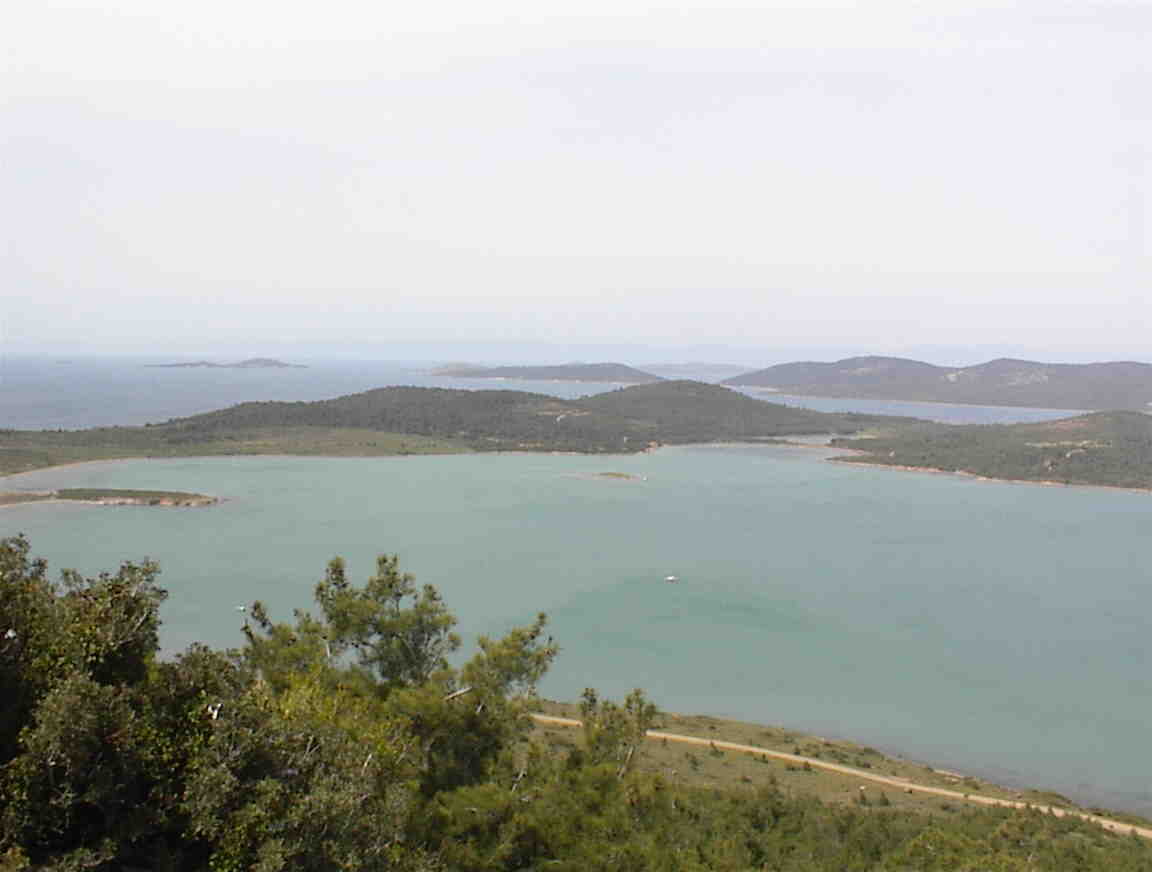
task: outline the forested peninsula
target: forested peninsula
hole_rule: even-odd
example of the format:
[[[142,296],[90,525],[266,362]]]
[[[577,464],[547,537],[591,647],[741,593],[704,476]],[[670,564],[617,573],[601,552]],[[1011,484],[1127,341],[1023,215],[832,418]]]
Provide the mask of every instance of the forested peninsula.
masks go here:
[[[741,440],[754,441],[806,434],[846,434],[901,420],[876,416],[823,413],[762,402],[721,386],[689,381],[665,381],[615,390],[578,400],[564,400],[542,394],[503,390],[461,390],[415,387],[388,387],[317,402],[248,402],[222,410],[139,427],[110,427],[71,431],[0,431],[0,475],[65,463],[112,458],[255,454],[343,455],[361,456],[482,451],[566,451],[590,453],[633,453],[660,444]]]
[[[796,766],[783,754],[742,757],[749,765],[728,770],[731,748],[711,721],[691,752],[647,731],[667,721],[640,689],[618,704],[585,690],[575,730],[536,729],[536,687],[559,653],[543,615],[497,639],[481,637],[474,652],[460,658],[456,619],[433,586],[418,586],[394,556],[382,555],[367,582],[356,584],[334,558],[314,587],[315,607],[286,621],[257,602],[246,609],[241,647],[221,652],[198,644],[171,658],[159,657],[160,607],[165,598],[155,563],[130,564],[88,579],[69,571],[56,583],[23,537],[0,540],[0,675],[5,693],[0,713],[0,869],[189,872],[314,870],[644,872],[771,869],[780,872],[978,872],[1148,872],[1152,864],[1147,822],[1121,815],[1106,828],[1059,798],[1037,801],[1038,808],[981,807],[965,800],[976,781],[920,807],[906,805],[897,777],[888,791],[849,784],[830,789],[809,757],[887,768],[891,762],[869,749],[764,731],[763,738],[795,742]]]
[[[1147,410],[1152,407],[1152,364],[1120,361],[1083,364],[1055,364],[1013,359],[999,359],[968,367],[945,367],[914,360],[893,357],[865,356],[830,362],[798,362],[782,364],[725,379],[724,385],[751,387],[798,395],[1031,407],[1075,410]]]
[[[1095,413],[1048,422],[985,426],[910,425],[867,438],[833,439],[835,446],[852,449],[854,454],[837,458],[841,461],[965,473],[995,479],[1142,489],[1152,489],[1152,416],[1144,413],[1120,411]]]

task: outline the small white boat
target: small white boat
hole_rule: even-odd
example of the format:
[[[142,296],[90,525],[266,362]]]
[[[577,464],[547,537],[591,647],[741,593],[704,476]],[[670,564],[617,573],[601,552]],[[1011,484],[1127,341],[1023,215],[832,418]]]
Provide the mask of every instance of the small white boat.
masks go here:
[[[668,583],[677,583],[679,580],[678,576],[674,575],[667,575],[664,580]]]

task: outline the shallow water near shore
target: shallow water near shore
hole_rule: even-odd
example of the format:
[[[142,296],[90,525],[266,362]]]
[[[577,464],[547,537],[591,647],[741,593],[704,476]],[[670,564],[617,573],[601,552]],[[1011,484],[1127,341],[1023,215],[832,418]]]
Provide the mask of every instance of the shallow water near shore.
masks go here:
[[[724,715],[840,736],[1002,782],[1055,789],[1090,803],[1152,814],[1152,769],[1145,749],[1152,716],[1152,583],[1144,542],[1152,505],[1148,494],[1022,486],[826,463],[819,449],[784,446],[693,446],[636,456],[484,455],[363,459],[244,458],[120,461],[39,471],[0,481],[5,488],[107,487],[195,491],[226,499],[207,509],[28,504],[0,510],[0,535],[25,532],[54,568],[75,567],[90,574],[145,555],[161,561],[168,598],[162,642],[169,653],[197,640],[220,646],[240,643],[241,605],[262,599],[278,617],[310,604],[312,588],[332,555],[345,555],[354,578],[367,576],[376,552],[399,552],[403,567],[442,590],[468,642],[547,612],[562,653],[541,692],[571,700],[587,685],[616,697],[639,685],[667,710]]]

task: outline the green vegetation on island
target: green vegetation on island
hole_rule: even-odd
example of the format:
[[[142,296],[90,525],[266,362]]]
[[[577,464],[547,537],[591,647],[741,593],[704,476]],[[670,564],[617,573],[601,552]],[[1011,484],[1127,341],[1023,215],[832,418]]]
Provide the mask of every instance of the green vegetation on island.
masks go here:
[[[662,443],[676,444],[722,441],[769,441],[788,436],[855,433],[871,427],[913,424],[915,419],[845,413],[831,414],[762,401],[721,386],[688,380],[679,380],[616,390],[594,395],[577,402],[587,412],[607,418],[627,421],[630,432]]]
[[[900,428],[872,438],[836,439],[832,444],[862,453],[835,458],[840,461],[960,472],[997,479],[1152,489],[1152,415],[1125,411],[1096,413],[1048,422],[984,426],[923,425]]]
[[[783,364],[729,378],[723,384],[768,389],[783,393],[801,395],[1086,410],[1146,410],[1152,407],[1152,364],[1133,362],[1106,362],[1086,364],[1053,364],[1003,358],[968,367],[943,367],[908,359],[872,356],[851,358],[835,362],[799,362]]]
[[[560,736],[533,728],[534,689],[558,653],[542,616],[498,639],[481,638],[472,656],[459,660],[454,617],[433,587],[421,587],[387,555],[364,585],[355,585],[337,558],[315,586],[316,608],[279,623],[258,603],[250,607],[241,649],[223,652],[196,645],[170,660],[158,657],[159,607],[165,598],[154,563],[130,564],[90,579],[69,571],[55,584],[22,537],[0,541],[0,785],[0,869],[192,872],[212,870],[368,870],[490,872],[538,869],[584,872],[772,869],[781,872],[998,870],[1002,872],[1147,872],[1152,866],[1152,845],[1134,833],[1113,832],[1073,815],[1060,817],[1037,810],[974,807],[959,800],[913,809],[879,790],[824,800],[803,789],[804,767],[788,782],[751,756],[738,779],[700,777],[725,770],[729,753],[712,742],[656,768],[644,761],[665,743],[645,736],[662,718],[640,690],[618,705],[586,690],[580,708],[581,729]],[[788,737],[805,751],[888,765],[876,752]]]
[[[65,500],[115,505],[176,506],[182,507],[211,505],[219,501],[215,497],[194,493],[174,491],[99,488],[69,488],[47,491],[0,492],[0,505],[49,500]]]
[[[143,427],[110,427],[71,431],[0,431],[0,475],[70,462],[128,457],[159,457],[245,454],[374,455],[516,450],[603,453],[637,452],[654,444],[733,440],[763,440],[801,434],[850,433],[890,420],[876,416],[826,414],[758,401],[727,388],[685,380],[630,387],[574,401],[521,391],[388,387],[316,402],[255,402]]]
[[[600,383],[644,384],[663,380],[659,376],[619,363],[573,363],[560,365],[487,367],[464,364],[444,366],[434,371],[435,375],[461,378],[591,382]]]

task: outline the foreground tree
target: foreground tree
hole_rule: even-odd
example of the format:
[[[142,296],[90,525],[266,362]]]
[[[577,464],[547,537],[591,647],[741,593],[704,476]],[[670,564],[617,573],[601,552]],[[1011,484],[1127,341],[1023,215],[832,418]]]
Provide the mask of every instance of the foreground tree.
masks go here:
[[[394,557],[380,557],[376,572],[362,588],[347,582],[342,561],[334,560],[315,592],[321,617],[298,611],[294,625],[274,624],[257,603],[244,650],[229,655],[196,646],[171,662],[157,662],[160,590],[155,564],[125,564],[118,572],[87,579],[67,571],[59,584],[48,581],[43,561],[31,560],[26,539],[0,542],[0,676],[5,703],[0,728],[0,855],[8,868],[83,869],[424,869],[436,852],[411,841],[412,817],[435,792],[484,778],[508,747],[524,737],[532,692],[557,650],[542,638],[544,617],[497,640],[481,639],[478,653],[457,670],[447,660],[460,644],[452,629],[456,621],[432,586],[418,590]]]
[[[77,674],[99,685],[110,686],[140,682],[153,661],[158,637],[158,608],[167,593],[155,584],[160,569],[153,563],[125,563],[117,573],[86,579],[74,572],[65,572],[59,585],[48,580],[44,561],[29,559],[29,544],[23,536],[0,541],[0,674],[5,704],[0,709],[0,764],[16,753],[18,734],[28,725],[33,709],[55,685]]]
[[[535,688],[558,652],[557,646],[543,635],[547,620],[541,613],[531,625],[514,629],[501,639],[479,638],[479,651],[459,668],[451,667],[448,658],[461,644],[453,630],[456,620],[432,585],[417,589],[412,575],[399,572],[397,556],[379,556],[375,572],[361,588],[349,582],[342,559],[333,559],[315,590],[320,616],[297,609],[294,624],[273,622],[260,602],[251,607],[254,625],[246,628],[245,660],[275,691],[283,693],[303,671],[322,687],[378,702],[384,716],[404,721],[416,743],[410,752],[418,761],[420,787],[424,797],[483,779],[503,752],[526,735]]]
[[[158,644],[158,609],[166,594],[156,585],[157,565],[125,563],[117,573],[88,578],[66,571],[59,585],[48,580],[43,562],[28,559],[28,541],[19,537],[0,542],[0,689],[6,702],[0,726],[0,847],[50,868],[96,868],[161,837],[166,814],[161,801],[150,809],[156,786],[166,778],[162,743],[157,742],[146,691]]]

